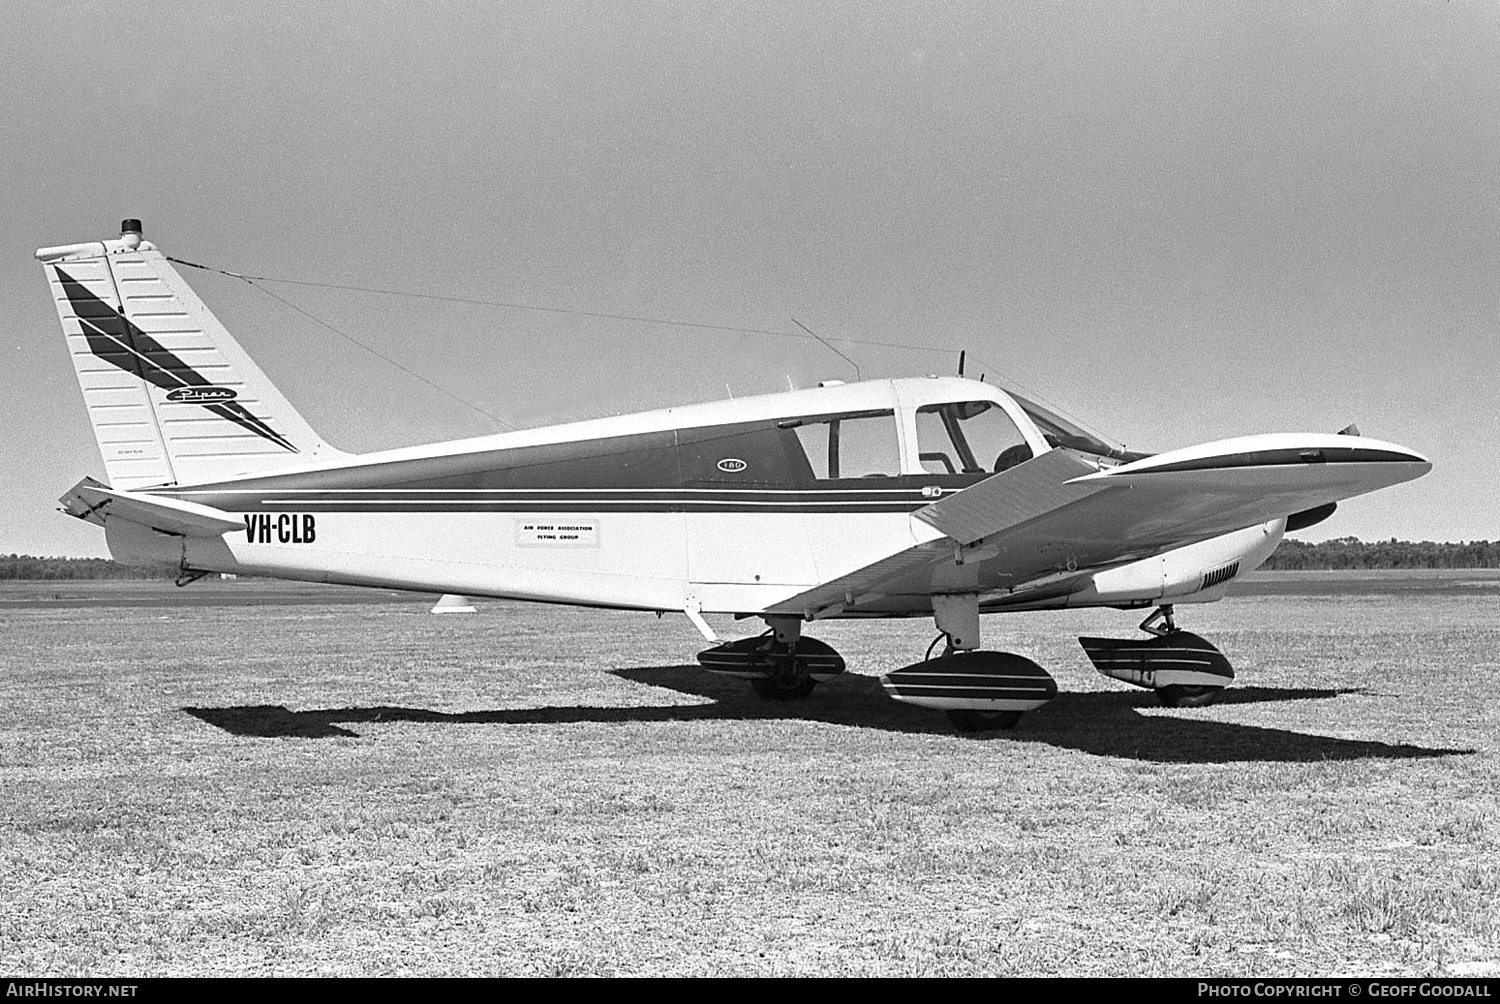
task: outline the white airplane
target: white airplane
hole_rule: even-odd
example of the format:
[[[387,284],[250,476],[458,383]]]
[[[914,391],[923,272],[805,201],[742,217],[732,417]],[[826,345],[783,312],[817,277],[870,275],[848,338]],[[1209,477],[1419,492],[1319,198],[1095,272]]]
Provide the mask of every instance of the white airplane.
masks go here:
[[[882,677],[891,698],[945,711],[960,731],[1007,727],[1057,693],[1049,673],[1018,654],[980,651],[982,613],[1076,607],[1153,608],[1141,640],[1079,639],[1100,673],[1154,691],[1167,706],[1202,705],[1234,677],[1227,659],[1207,641],[1175,626],[1173,604],[1213,601],[1272,552],[1285,531],[1317,523],[1341,500],[1422,476],[1431,463],[1410,449],[1352,434],[1274,434],[1224,440],[1155,455],[1125,452],[1021,396],[962,377],[868,380],[359,455],[329,447],[267,378],[131,219],[119,239],[39,249],[109,481],[86,478],[61,498],[63,512],[101,526],[116,561],[177,565],[180,584],[216,572],[686,615],[709,643],[720,642],[703,613],[764,620],[765,634],[715,645],[698,655],[705,669],[747,678],[763,698],[796,699],[845,669],[842,658],[803,629],[826,618],[933,616],[944,651]]]

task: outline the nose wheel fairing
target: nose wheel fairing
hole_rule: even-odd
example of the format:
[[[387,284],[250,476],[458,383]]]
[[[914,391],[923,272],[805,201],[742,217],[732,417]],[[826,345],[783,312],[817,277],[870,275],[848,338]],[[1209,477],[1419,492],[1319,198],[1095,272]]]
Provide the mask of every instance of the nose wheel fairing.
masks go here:
[[[1203,638],[1191,632],[1176,629],[1145,639],[1078,638],[1086,654],[1101,675],[1139,687],[1155,691],[1163,704],[1172,707],[1196,707],[1210,703],[1214,696],[1234,679],[1234,669],[1222,652]]]

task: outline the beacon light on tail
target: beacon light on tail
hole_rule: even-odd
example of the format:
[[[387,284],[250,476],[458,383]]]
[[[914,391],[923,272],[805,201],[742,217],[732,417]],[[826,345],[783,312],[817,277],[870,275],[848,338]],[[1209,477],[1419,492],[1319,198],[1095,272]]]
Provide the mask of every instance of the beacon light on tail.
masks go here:
[[[1352,434],[1290,433],[1217,441],[1153,456],[1123,451],[1021,396],[964,377],[869,380],[359,455],[338,452],[317,434],[222,326],[133,219],[120,238],[38,250],[104,464],[107,483],[86,477],[62,498],[63,512],[101,527],[117,561],[173,563],[185,580],[215,572],[683,614],[715,645],[699,655],[705,669],[745,678],[764,698],[798,700],[824,682],[835,692],[845,660],[804,631],[827,618],[933,617],[942,653],[884,675],[885,689],[896,700],[945,711],[961,730],[1007,726],[1057,693],[1050,674],[1021,655],[981,650],[982,614],[1076,607],[1156,608],[1140,641],[1083,638],[1088,657],[1109,677],[1156,690],[1166,704],[1202,704],[1234,676],[1226,656],[1171,620],[1173,605],[1221,599],[1230,583],[1265,560],[1286,530],[1325,519],[1341,501],[1423,475],[1431,463],[1410,449]],[[721,643],[703,613],[761,619],[766,635]]]

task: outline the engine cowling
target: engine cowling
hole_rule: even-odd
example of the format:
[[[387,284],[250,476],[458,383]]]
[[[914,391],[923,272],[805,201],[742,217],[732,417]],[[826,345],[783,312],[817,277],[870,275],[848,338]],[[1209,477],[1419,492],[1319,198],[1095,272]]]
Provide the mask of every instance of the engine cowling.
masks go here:
[[[1221,598],[1232,579],[1259,566],[1276,548],[1283,536],[1285,519],[1277,519],[1095,574],[1090,584],[1068,596],[1066,606],[1143,606],[1155,602],[1209,602]]]

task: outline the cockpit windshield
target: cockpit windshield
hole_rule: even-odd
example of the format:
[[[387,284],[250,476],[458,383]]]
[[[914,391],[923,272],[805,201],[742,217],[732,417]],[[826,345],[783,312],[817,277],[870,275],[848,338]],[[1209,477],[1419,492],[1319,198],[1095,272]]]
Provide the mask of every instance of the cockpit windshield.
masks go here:
[[[1149,455],[1127,450],[1121,445],[1092,432],[1021,395],[1007,389],[1007,392],[1032,420],[1049,444],[1054,447],[1063,447],[1101,456],[1115,458],[1126,462],[1144,457]]]

